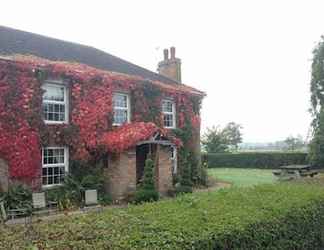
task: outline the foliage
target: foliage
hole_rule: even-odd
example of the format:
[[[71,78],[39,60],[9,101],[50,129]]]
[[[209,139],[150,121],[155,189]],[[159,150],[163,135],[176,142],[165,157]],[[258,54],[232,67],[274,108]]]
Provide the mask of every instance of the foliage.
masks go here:
[[[155,187],[154,176],[154,165],[153,160],[152,160],[148,158],[145,162],[144,172],[143,175],[143,179],[141,183],[138,187],[135,193],[134,200],[135,203],[140,203],[144,202],[155,201],[159,199],[159,194],[156,189]]]
[[[284,141],[287,147],[287,150],[292,151],[300,150],[304,148],[306,144],[303,139],[299,134],[297,137],[292,136],[288,136]]]
[[[202,156],[203,162],[207,162],[209,168],[225,168],[223,167],[232,168],[251,168],[270,169],[274,169],[284,165],[292,165],[296,164],[299,165],[303,165],[307,164],[307,153],[288,152],[284,153],[280,152],[268,152],[258,153],[254,152],[252,153],[235,153],[205,154]]]
[[[242,126],[233,122],[230,122],[223,128],[213,126],[212,128],[207,128],[207,130],[203,137],[202,142],[202,144],[207,153],[220,153],[228,151],[232,149],[232,148],[237,149],[239,143],[242,142],[242,134],[240,130],[242,129]]]
[[[19,184],[14,184],[16,185],[10,185],[10,186],[7,192],[3,193],[1,199],[3,199],[5,204],[6,209],[7,208],[14,209],[19,209],[23,208],[28,210],[31,211],[32,207],[32,194],[31,190],[27,187],[23,185]]]
[[[262,185],[251,188],[236,188],[224,189],[219,191],[184,195],[175,199],[145,204],[138,206],[129,206],[123,209],[110,209],[100,213],[90,213],[86,215],[65,217],[53,223],[41,222],[33,225],[36,237],[27,242],[24,237],[25,231],[24,226],[0,227],[0,249],[24,249],[31,244],[41,249],[208,249],[297,249],[310,250],[323,248],[322,228],[324,227],[324,187],[314,184],[292,183],[284,183],[276,185]]]
[[[242,134],[241,130],[243,127],[239,124],[234,123],[236,122],[230,122],[224,127],[222,132],[228,145],[234,147],[234,149],[237,149],[238,145],[238,144],[242,142]]]
[[[135,204],[139,204],[144,202],[148,202],[157,201],[159,198],[159,193],[155,190],[145,189],[139,188],[135,193],[133,199]]]
[[[96,189],[98,192],[98,199],[100,203],[104,205],[111,204],[112,200],[110,196],[105,192],[104,187],[104,179],[102,171],[101,166],[96,166],[92,167],[85,163],[77,161],[73,161],[71,165],[71,171],[70,175],[66,176],[63,185],[58,186],[47,190],[46,193],[48,200],[58,202],[60,210],[68,210],[74,207],[81,207],[84,203],[84,194],[85,190],[90,189]]]
[[[191,193],[192,191],[193,184],[192,177],[192,164],[196,164],[195,163],[190,161],[190,152],[189,152],[184,148],[179,151],[179,159],[178,166],[180,173],[177,184],[176,182],[175,185],[175,193]]]
[[[311,165],[322,168],[324,167],[324,110],[322,110],[318,115],[317,125],[315,129],[314,130],[314,135],[312,140],[309,146],[309,158],[308,158]],[[324,109],[324,106],[323,108],[320,109]]]
[[[312,115],[313,119],[312,123],[313,137],[310,143],[310,155],[309,159],[311,164],[315,166],[320,167],[324,166],[324,156],[323,158],[324,150],[324,108],[323,104],[324,100],[324,91],[323,93],[324,85],[324,37],[322,36],[320,41],[317,45],[313,51],[313,59],[312,66],[310,90],[311,94],[311,107],[310,111]]]
[[[175,188],[175,194],[177,195],[181,194],[192,193],[193,191],[193,190],[192,186],[184,185],[176,185]]]
[[[161,98],[171,98],[176,102],[177,126],[180,130],[189,123],[192,130],[199,130],[200,126],[199,108],[203,93],[182,84],[173,85],[155,81],[148,81],[136,76],[131,76],[104,71],[80,64],[64,62],[56,62],[34,57],[17,56],[11,60],[0,60],[0,157],[7,161],[9,165],[10,178],[33,184],[35,180],[40,178],[41,160],[41,147],[49,145],[63,145],[69,147],[70,159],[86,161],[112,151],[120,152],[136,144],[138,140],[144,140],[159,128],[165,134],[170,135],[172,131],[162,129]],[[48,78],[55,79],[62,79],[69,89],[70,97],[70,124],[58,125],[45,125],[42,118],[42,97],[43,93],[42,86],[43,81]],[[123,91],[131,94],[132,106],[132,122],[119,128],[112,127],[112,116],[113,112],[112,97],[114,91]],[[174,142],[180,147],[179,138],[174,138]],[[127,137],[121,135],[126,131]]]

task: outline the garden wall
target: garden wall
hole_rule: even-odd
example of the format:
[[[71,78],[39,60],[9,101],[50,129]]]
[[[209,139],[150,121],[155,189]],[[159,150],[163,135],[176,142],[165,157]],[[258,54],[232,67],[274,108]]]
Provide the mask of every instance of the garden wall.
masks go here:
[[[296,153],[270,152],[266,152],[258,153],[252,152],[254,153],[214,153],[204,154],[202,157],[202,161],[208,163],[208,168],[248,168],[271,169],[275,169],[281,166],[286,165],[304,165],[308,164],[307,159],[307,154],[298,152]]]

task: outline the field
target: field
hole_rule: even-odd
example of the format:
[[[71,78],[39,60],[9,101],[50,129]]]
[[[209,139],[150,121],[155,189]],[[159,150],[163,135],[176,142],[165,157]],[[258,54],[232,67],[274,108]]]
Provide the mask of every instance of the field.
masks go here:
[[[208,174],[212,177],[219,181],[231,183],[233,186],[242,187],[246,187],[253,186],[259,184],[264,184],[273,183],[277,181],[272,173],[272,170],[264,169],[253,169],[231,168],[211,168],[213,169],[208,169]]]

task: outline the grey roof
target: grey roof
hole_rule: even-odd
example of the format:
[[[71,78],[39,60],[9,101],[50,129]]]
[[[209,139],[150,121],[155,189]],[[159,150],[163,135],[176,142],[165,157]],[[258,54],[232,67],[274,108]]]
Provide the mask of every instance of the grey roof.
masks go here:
[[[72,61],[86,64],[100,69],[127,74],[140,76],[146,79],[155,80],[167,83],[178,83],[173,80],[141,67],[117,57],[98,49],[92,47],[70,42],[65,41],[44,36],[28,32],[18,30],[2,26],[0,26],[0,54],[5,55],[16,54],[33,55],[51,60],[66,61]]]

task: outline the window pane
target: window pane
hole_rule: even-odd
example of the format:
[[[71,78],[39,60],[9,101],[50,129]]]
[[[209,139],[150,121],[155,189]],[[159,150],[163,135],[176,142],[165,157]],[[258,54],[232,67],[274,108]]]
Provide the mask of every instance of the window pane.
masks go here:
[[[61,86],[48,85],[44,85],[44,87],[43,87],[45,91],[43,97],[44,100],[59,101],[65,102],[64,101],[64,94],[65,88]]]
[[[173,112],[173,102],[171,101],[163,101],[162,104],[162,111],[165,112]]]
[[[113,103],[114,107],[128,108],[127,107],[127,95],[119,94],[114,94],[113,99]]]
[[[127,122],[127,110],[118,110],[118,109],[114,111],[114,123],[117,124],[122,124],[126,122]]]
[[[173,127],[173,115],[171,114],[164,114],[164,126],[167,127]]]
[[[52,176],[48,176],[48,183],[46,184],[50,185],[53,184],[53,177]]]
[[[60,182],[59,176],[54,176],[53,184],[54,183],[55,184],[59,184]]]
[[[59,184],[63,182],[64,181],[65,171],[65,149],[63,148],[44,148],[43,151],[43,160],[42,179],[43,185],[48,185]],[[56,164],[54,165],[50,166],[52,165],[50,164]]]
[[[65,121],[65,104],[58,104],[48,103],[44,103],[43,106],[43,111],[44,119],[47,121],[58,121],[62,122]]]

